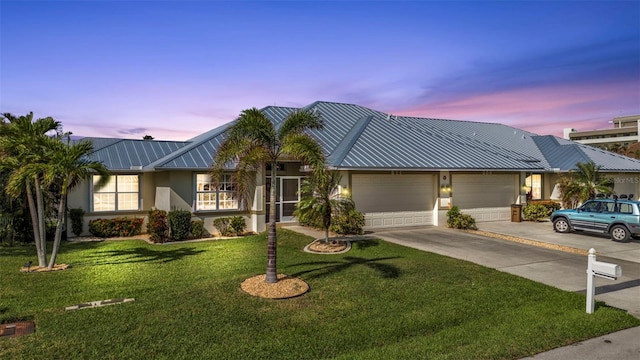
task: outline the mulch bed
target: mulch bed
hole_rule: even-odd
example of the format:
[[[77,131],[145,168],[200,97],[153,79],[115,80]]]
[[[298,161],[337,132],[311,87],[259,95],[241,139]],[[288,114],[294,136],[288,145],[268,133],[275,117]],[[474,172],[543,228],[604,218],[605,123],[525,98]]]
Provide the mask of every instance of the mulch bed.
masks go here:
[[[278,281],[275,283],[265,283],[266,275],[262,274],[247,279],[241,283],[240,288],[247,293],[253,296],[272,299],[285,299],[299,296],[309,291],[309,285],[301,279],[283,274],[278,274],[277,277]]]
[[[65,270],[71,267],[67,264],[55,264],[52,269],[48,269],[48,267],[33,266],[26,268],[28,267],[23,267],[19,270],[22,272],[45,272],[54,271]]]

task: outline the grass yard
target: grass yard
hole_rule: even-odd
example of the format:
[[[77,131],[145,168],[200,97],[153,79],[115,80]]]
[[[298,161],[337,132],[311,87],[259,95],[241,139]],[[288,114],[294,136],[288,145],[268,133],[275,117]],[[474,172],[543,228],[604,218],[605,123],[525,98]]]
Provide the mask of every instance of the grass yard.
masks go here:
[[[310,284],[311,291],[300,297],[287,300],[271,300],[248,296],[239,289],[239,284],[247,278],[264,272],[266,264],[266,235],[238,239],[165,245],[150,245],[142,241],[111,241],[92,243],[66,243],[62,245],[58,262],[72,264],[72,269],[49,273],[21,273],[17,270],[27,261],[36,259],[34,247],[0,247],[0,322],[30,320],[36,323],[36,333],[15,338],[0,338],[0,359],[314,359],[326,358],[349,359],[515,359],[626,328],[640,325],[640,321],[622,311],[599,304],[594,315],[585,314],[585,297],[473,264],[376,240],[357,242],[349,252],[341,255],[307,254],[301,249],[313,239],[281,229],[278,233],[279,272],[300,277]],[[135,302],[66,312],[65,307],[85,302],[124,297],[136,298]]]

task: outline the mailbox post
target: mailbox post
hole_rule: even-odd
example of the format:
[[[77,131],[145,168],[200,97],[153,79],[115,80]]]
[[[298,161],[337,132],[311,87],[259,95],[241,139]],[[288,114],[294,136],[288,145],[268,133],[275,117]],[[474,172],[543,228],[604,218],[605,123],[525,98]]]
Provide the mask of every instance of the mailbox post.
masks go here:
[[[622,271],[620,266],[615,264],[596,261],[596,251],[592,247],[589,251],[588,259],[587,278],[587,291],[586,312],[589,314],[593,313],[595,308],[595,284],[594,277],[597,276],[612,280],[616,280],[617,278],[622,276]]]

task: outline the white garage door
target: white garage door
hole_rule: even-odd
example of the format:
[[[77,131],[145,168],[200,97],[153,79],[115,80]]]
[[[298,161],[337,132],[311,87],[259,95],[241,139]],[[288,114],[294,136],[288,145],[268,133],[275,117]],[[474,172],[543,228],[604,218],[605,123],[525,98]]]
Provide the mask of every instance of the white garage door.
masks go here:
[[[453,205],[457,206],[461,209],[485,208],[498,207],[507,207],[514,202],[517,196],[518,174],[452,174],[451,178],[452,184],[452,189]]]

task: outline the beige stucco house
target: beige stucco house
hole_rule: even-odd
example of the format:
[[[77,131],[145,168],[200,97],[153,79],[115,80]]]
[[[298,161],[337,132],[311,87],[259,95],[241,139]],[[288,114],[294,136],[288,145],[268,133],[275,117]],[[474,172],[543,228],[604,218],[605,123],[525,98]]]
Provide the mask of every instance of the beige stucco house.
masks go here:
[[[533,199],[549,199],[558,177],[574,168],[577,162],[594,162],[615,179],[615,192],[640,194],[640,161],[556,137],[539,135],[501,124],[398,116],[351,104],[315,102],[304,108],[318,113],[324,121],[325,129],[310,132],[323,147],[330,167],[343,173],[341,191],[350,193],[359,211],[365,213],[366,228],[394,227],[445,224],[445,212],[454,205],[475,218],[477,222],[509,220],[511,204],[524,204],[529,192]],[[212,159],[231,122],[187,141],[169,141],[91,138],[95,148],[92,158],[103,162],[114,173],[109,185],[96,190],[90,180],[78,188],[69,196],[69,207],[85,209],[85,223],[92,219],[123,216],[145,217],[151,208],[167,210],[182,209],[191,211],[194,219],[203,219],[208,232],[214,233],[213,220],[219,217],[239,215],[245,218],[249,230],[259,232],[265,230],[269,205],[266,171],[258,173],[252,198],[247,209],[240,209],[234,183],[228,175],[218,187],[214,187],[208,174]],[[278,198],[276,204],[279,222],[295,221],[293,214],[301,181],[307,174],[299,162],[284,162],[278,165]],[[262,110],[277,126],[294,108],[269,106]]]

